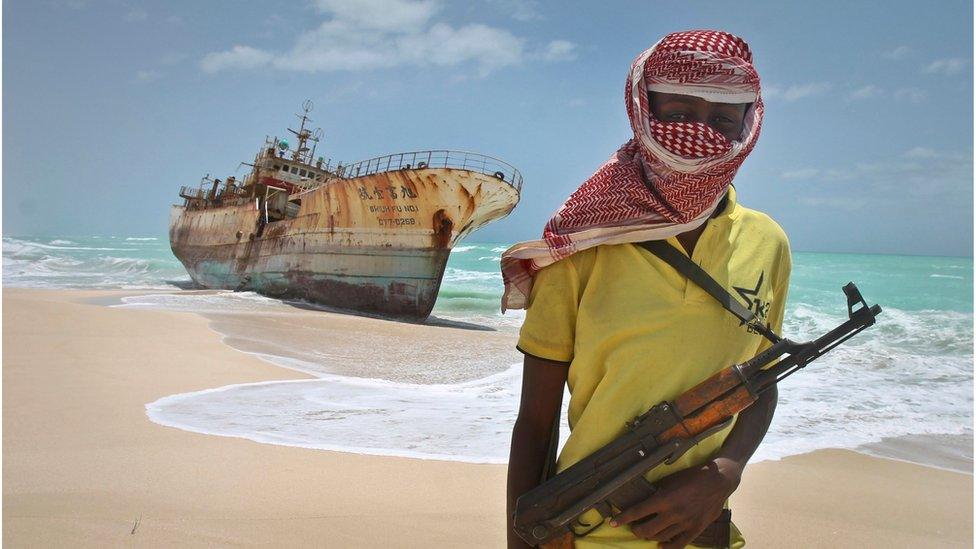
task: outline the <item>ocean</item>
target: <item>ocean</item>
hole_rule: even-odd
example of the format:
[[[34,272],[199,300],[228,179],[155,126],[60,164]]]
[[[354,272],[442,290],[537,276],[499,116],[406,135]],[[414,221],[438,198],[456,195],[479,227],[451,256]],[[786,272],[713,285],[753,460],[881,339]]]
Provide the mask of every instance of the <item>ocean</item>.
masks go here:
[[[439,348],[436,340],[408,338],[340,348],[323,340],[321,314],[307,304],[283,302],[251,293],[193,289],[187,274],[171,253],[166,237],[116,236],[3,237],[3,284],[7,287],[104,289],[127,290],[124,296],[105,306],[191,311],[206,316],[226,344],[283,367],[310,373],[315,379],[235,385],[169,396],[147,404],[147,416],[157,423],[203,433],[246,438],[267,443],[385,455],[496,463],[506,462],[511,427],[517,411],[520,383],[520,355],[510,346]],[[753,460],[775,459],[822,448],[843,448],[972,472],[973,404],[973,259],[965,258],[817,253],[796,252],[783,334],[796,340],[815,338],[847,318],[841,286],[853,279],[868,301],[884,307],[877,324],[782,383],[778,408],[768,435]],[[453,249],[430,323],[492,332],[513,339],[523,318],[521,311],[499,312],[502,280],[498,270],[500,254],[509,244],[465,242]],[[411,356],[438,356],[435,364],[414,360]]]

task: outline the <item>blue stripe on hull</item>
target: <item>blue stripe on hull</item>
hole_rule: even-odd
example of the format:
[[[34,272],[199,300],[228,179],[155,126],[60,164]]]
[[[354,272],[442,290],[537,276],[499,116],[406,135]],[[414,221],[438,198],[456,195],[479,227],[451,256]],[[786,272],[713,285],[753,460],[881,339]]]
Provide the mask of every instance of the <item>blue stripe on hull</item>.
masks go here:
[[[265,256],[247,264],[242,270],[239,261],[215,259],[211,248],[209,253],[184,253],[181,259],[194,281],[205,287],[257,292],[272,297],[302,299],[332,307],[422,320],[428,316],[436,300],[443,273],[450,251],[445,249],[392,251],[386,250],[365,253],[361,250],[350,254],[318,254],[317,264],[329,263],[334,268],[327,272],[315,272],[298,268],[286,270],[268,269],[263,266],[288,264],[287,257]],[[302,263],[311,262],[310,254],[302,254]],[[193,256],[200,257],[194,262]]]

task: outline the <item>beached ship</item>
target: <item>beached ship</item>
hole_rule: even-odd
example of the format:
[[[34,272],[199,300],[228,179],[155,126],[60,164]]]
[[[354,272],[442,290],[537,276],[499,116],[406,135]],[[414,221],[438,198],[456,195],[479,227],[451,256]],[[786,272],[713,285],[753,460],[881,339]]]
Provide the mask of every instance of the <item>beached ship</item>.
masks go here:
[[[426,319],[434,305],[451,248],[478,228],[511,212],[519,200],[522,178],[514,167],[497,159],[468,152],[436,150],[392,154],[348,164],[332,163],[314,155],[323,132],[306,128],[312,103],[306,100],[299,130],[290,130],[297,142],[292,149],[285,139],[268,137],[255,158],[249,174],[241,180],[229,176],[223,182],[206,176],[198,187],[184,187],[179,191],[184,203],[172,206],[169,233],[172,250],[197,284],[210,288],[248,290],[275,297],[295,298],[338,308],[418,320]]]

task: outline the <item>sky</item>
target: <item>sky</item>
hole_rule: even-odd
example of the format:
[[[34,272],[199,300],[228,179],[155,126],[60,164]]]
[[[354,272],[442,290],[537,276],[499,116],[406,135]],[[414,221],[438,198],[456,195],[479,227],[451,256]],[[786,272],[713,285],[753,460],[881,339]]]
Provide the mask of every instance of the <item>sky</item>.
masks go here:
[[[668,32],[698,28],[725,29],[749,41],[762,82],[766,113],[759,143],[734,180],[741,204],[769,213],[789,234],[794,251],[813,251],[972,256],[973,246],[973,8],[971,2],[795,2],[616,1],[574,2],[519,0],[327,0],[280,2],[205,1],[42,0],[3,3],[2,229],[6,235],[43,236],[101,235],[164,236],[180,185],[196,185],[204,174],[241,176],[266,135],[284,136],[305,98],[314,101],[313,124],[326,132],[317,154],[347,162],[396,152],[444,148],[474,151],[502,159],[519,168],[525,180],[520,203],[512,214],[468,237],[475,242],[508,242],[539,238],[544,223],[566,197],[631,136],[622,97],[631,59]]]

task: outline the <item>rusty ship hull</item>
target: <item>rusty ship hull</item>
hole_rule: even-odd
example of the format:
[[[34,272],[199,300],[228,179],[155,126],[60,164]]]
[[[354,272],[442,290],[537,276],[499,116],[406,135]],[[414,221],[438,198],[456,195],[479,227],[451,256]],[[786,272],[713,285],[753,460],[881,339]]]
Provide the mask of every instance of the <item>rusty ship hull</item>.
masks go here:
[[[280,177],[282,160],[270,149],[256,159],[255,171],[240,189],[229,184],[223,192],[202,190],[183,195],[187,202],[172,207],[170,226],[171,248],[196,283],[204,287],[258,292],[273,297],[301,299],[336,308],[416,320],[426,319],[434,305],[452,246],[477,229],[509,213],[518,203],[521,179],[515,169],[495,170],[497,161],[478,155],[445,151],[393,155],[326,172],[322,183],[306,188]]]

